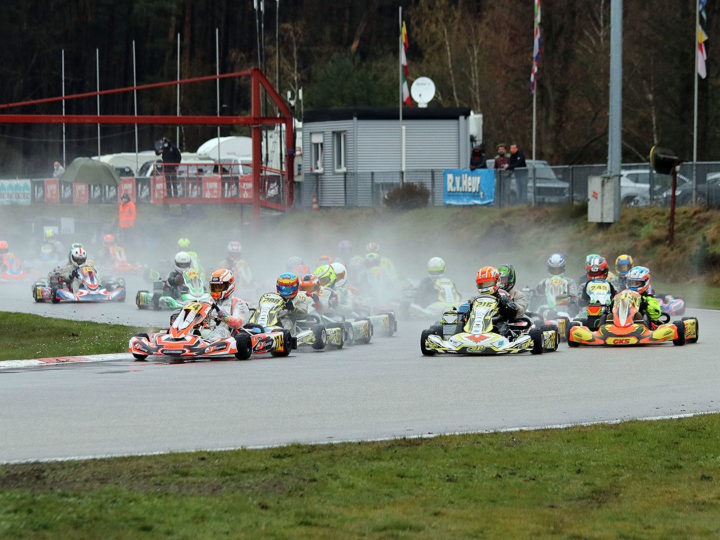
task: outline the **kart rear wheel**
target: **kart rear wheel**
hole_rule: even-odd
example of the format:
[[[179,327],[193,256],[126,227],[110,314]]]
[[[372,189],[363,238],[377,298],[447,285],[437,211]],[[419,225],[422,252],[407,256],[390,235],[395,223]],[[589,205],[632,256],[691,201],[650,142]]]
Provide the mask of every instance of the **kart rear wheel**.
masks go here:
[[[436,351],[431,349],[427,349],[425,343],[428,336],[433,335],[438,335],[432,329],[423,330],[421,334],[420,342],[420,346],[422,354],[426,356],[432,356],[436,354]]]
[[[361,319],[361,321],[366,321],[368,326],[368,332],[367,337],[360,338],[354,343],[361,344],[369,344],[373,335],[373,331],[374,331],[372,323],[369,319],[365,318],[366,319]]]
[[[54,303],[58,303],[61,301],[60,300],[57,296],[57,294],[58,290],[53,288],[52,290],[51,288],[51,302]]]
[[[250,358],[252,351],[252,346],[251,339],[249,335],[245,333],[241,333],[236,336],[236,347],[237,351],[235,354],[236,358],[240,360],[246,360]]]
[[[673,344],[679,346],[685,345],[686,341],[685,336],[685,326],[683,322],[678,320],[673,323],[677,330],[678,337],[673,340]]]
[[[696,318],[695,320],[696,330],[696,337],[692,338],[688,338],[686,339],[686,343],[697,343],[699,336],[699,322]],[[684,317],[680,320],[685,321],[690,319],[694,319],[694,317]]]
[[[289,355],[292,348],[292,336],[289,330],[283,330],[283,351],[273,350],[270,354],[275,357],[286,357]]]
[[[543,337],[542,330],[536,329],[531,330],[529,334],[533,342],[533,346],[531,350],[531,354],[542,354],[543,350]]]
[[[317,324],[312,327],[312,331],[315,339],[311,347],[316,350],[320,350],[325,348],[327,338],[327,334],[326,330],[323,325]]]

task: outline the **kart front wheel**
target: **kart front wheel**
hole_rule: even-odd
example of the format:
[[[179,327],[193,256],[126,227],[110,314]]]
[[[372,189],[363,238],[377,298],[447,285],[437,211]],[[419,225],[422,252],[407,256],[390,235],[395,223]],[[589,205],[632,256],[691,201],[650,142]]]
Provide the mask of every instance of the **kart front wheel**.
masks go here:
[[[327,336],[326,330],[323,325],[319,324],[313,326],[312,330],[314,337],[314,341],[312,344],[312,348],[316,350],[320,350],[324,348],[326,344]]]
[[[542,354],[543,350],[543,334],[542,330],[536,329],[530,331],[530,336],[533,342],[533,346],[531,350],[531,354]]]
[[[559,346],[560,338],[558,327],[554,325],[548,324],[550,325],[543,325],[540,330],[544,332],[545,331],[552,331],[554,336],[554,340],[553,341],[552,346],[544,350],[548,352],[553,352],[557,350]]]
[[[432,356],[436,354],[436,350],[428,349],[426,346],[426,342],[427,338],[431,335],[435,335],[435,331],[434,333],[431,328],[428,330],[423,330],[421,334],[420,345],[421,351],[423,355],[428,356]]]
[[[134,358],[134,359],[139,361],[143,361],[147,359],[147,355],[142,354],[138,353],[131,353]],[[137,333],[132,336],[134,337],[141,338],[143,338],[149,341],[149,337],[147,333]]]
[[[292,348],[292,336],[289,330],[283,330],[283,350],[281,351],[275,350],[271,351],[271,355],[275,357],[286,357],[289,355]]]
[[[699,322],[696,318],[695,321],[696,337],[692,338],[686,338],[686,343],[697,343],[699,336]],[[693,319],[693,317],[683,317],[682,320],[683,322],[690,319]]]
[[[251,339],[249,335],[245,333],[237,334],[236,341],[236,347],[237,351],[235,354],[236,358],[240,360],[246,360],[250,358],[252,351],[252,346]]]

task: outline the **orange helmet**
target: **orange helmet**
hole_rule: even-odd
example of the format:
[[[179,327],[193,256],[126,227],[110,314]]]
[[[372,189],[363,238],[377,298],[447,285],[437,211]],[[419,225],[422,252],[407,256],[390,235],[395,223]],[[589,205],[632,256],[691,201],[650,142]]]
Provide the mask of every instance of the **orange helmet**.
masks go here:
[[[300,279],[299,288],[300,290],[309,294],[315,293],[319,291],[320,287],[317,276],[310,273],[305,273]]]
[[[104,244],[107,246],[111,245],[115,243],[115,237],[111,234],[106,234],[104,237]]]
[[[478,290],[481,294],[495,294],[498,290],[498,286],[500,278],[499,272],[496,267],[486,266],[477,271],[476,282]]]
[[[318,259],[318,266],[322,265],[331,264],[333,261],[332,257],[327,255],[321,255]]]
[[[210,279],[210,289],[211,297],[216,300],[224,300],[231,296],[235,289],[235,281],[233,273],[229,270],[225,269],[219,269],[214,271]]]
[[[3,254],[7,252],[8,250],[8,243],[5,241],[0,241],[0,254]]]

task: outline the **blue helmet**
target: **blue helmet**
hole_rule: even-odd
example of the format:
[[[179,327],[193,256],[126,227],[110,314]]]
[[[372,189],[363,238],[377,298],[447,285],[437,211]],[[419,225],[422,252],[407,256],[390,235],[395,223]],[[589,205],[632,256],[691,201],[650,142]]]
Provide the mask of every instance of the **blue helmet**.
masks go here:
[[[627,288],[641,294],[649,292],[651,275],[648,268],[640,266],[636,266],[629,270],[626,277],[627,281]]]
[[[299,286],[299,279],[295,274],[287,272],[280,275],[276,283],[276,289],[278,294],[283,298],[287,300],[295,298],[298,292]]]
[[[553,275],[557,275],[565,273],[565,265],[566,263],[564,254],[558,253],[554,253],[550,255],[547,261],[548,268],[548,272]]]

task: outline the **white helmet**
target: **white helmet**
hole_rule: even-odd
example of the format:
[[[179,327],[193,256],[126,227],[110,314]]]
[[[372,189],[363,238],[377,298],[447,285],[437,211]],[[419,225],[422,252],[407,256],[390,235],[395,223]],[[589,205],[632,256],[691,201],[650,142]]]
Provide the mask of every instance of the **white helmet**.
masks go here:
[[[81,247],[75,247],[71,250],[70,259],[74,266],[78,267],[86,263],[87,257],[86,251]]]
[[[334,285],[340,287],[344,285],[346,281],[347,277],[347,271],[346,266],[342,263],[338,262],[334,262],[330,265],[337,276]]]
[[[433,276],[441,276],[444,274],[446,265],[444,260],[440,257],[432,257],[427,264],[428,273]]]
[[[176,254],[174,261],[175,268],[180,272],[184,272],[190,268],[192,264],[192,260],[189,254],[185,251],[181,251]]]

